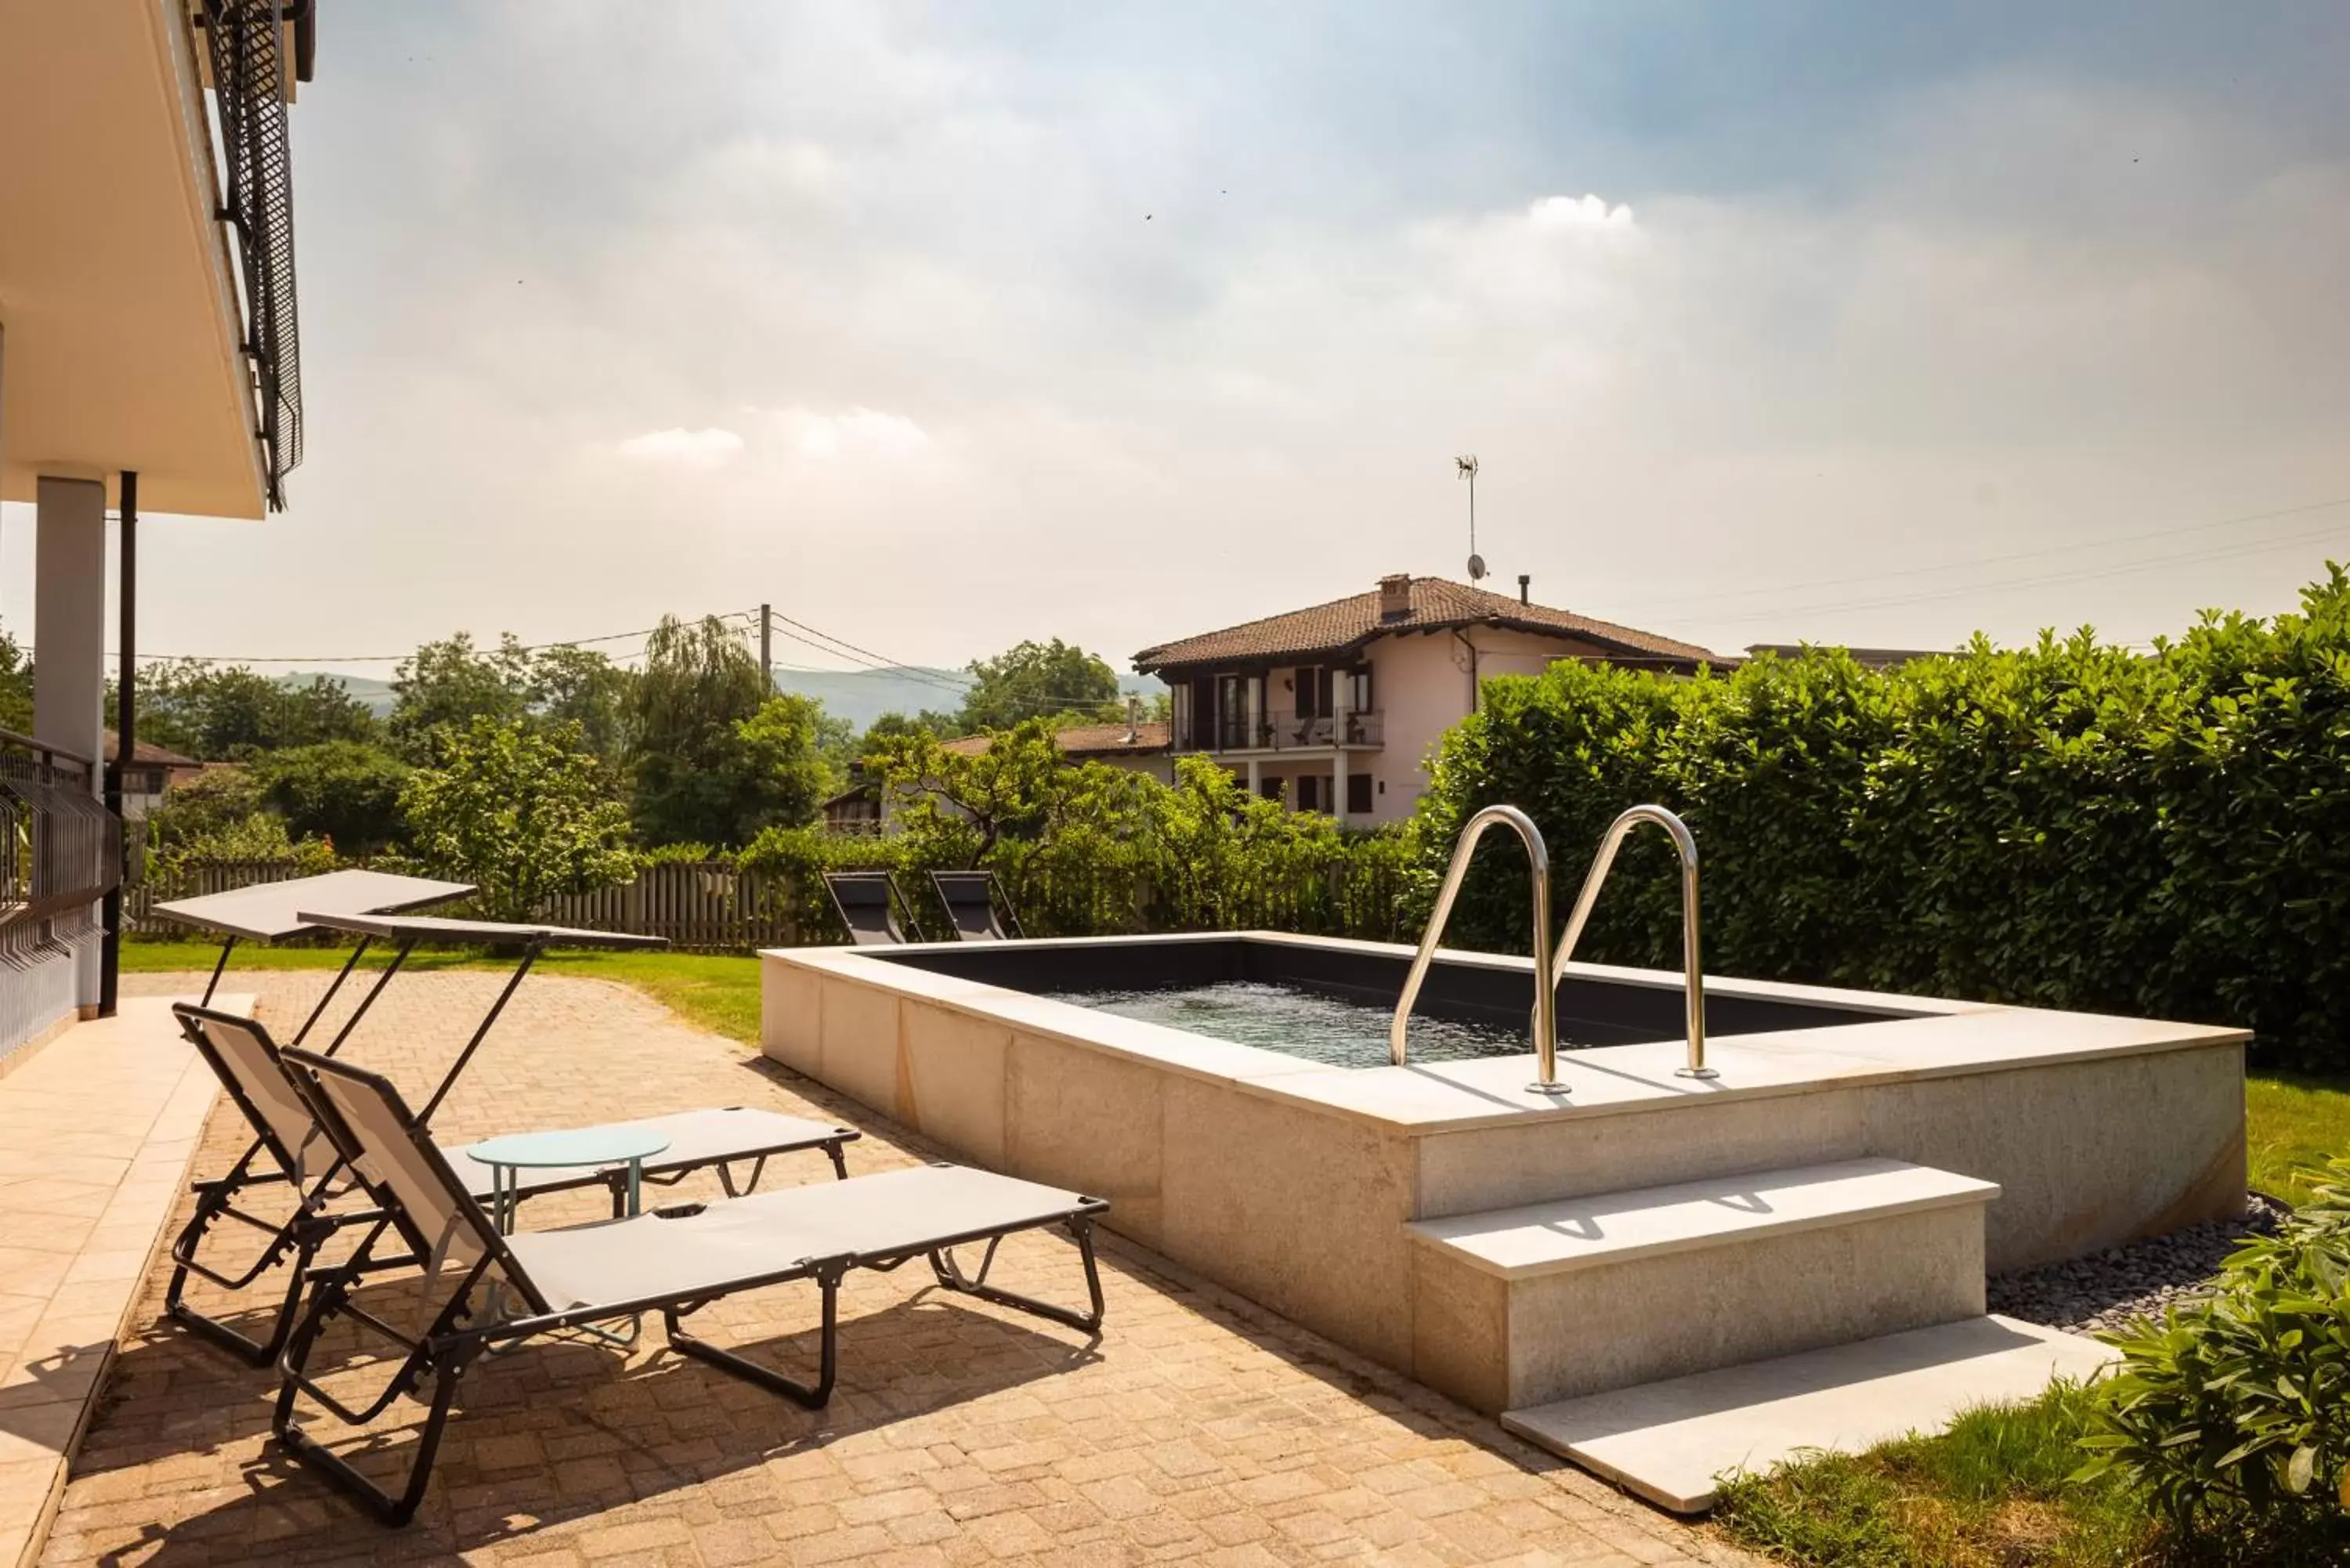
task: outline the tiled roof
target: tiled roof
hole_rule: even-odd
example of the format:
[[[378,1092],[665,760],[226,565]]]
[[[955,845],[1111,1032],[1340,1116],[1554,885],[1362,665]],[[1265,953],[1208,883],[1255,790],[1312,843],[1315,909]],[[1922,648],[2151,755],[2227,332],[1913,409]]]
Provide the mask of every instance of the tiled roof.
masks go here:
[[[1382,617],[1383,590],[1379,588],[1321,605],[1173,641],[1142,650],[1134,659],[1139,671],[1241,661],[1259,662],[1347,650],[1389,633],[1485,626],[1578,638],[1629,659],[1723,663],[1719,655],[1700,647],[1442,578],[1412,577],[1409,610],[1393,618]]]
[[[205,765],[199,761],[143,740],[134,742],[132,761],[136,763],[172,768],[197,769]],[[104,755],[109,762],[114,758],[120,739],[112,729],[102,731]]]
[[[1074,758],[1151,754],[1168,750],[1171,740],[1170,725],[1164,722],[1143,722],[1134,728],[1134,738],[1128,739],[1128,725],[1122,722],[1113,723],[1073,726],[1057,731],[1055,739],[1064,753]],[[992,736],[975,734],[944,742],[942,749],[969,756],[984,755],[992,742]]]

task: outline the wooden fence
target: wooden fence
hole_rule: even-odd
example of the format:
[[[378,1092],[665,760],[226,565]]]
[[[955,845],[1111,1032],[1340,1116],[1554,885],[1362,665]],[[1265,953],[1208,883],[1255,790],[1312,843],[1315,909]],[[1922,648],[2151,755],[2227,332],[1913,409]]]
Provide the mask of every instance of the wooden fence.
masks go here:
[[[1032,937],[1192,929],[1274,929],[1404,940],[1396,929],[1404,904],[1394,877],[1383,867],[1368,873],[1347,867],[1268,884],[1220,888],[1212,900],[1174,897],[1172,890],[1118,877],[1008,875],[1007,891]],[[741,869],[726,862],[665,862],[646,866],[629,885],[554,898],[541,917],[551,923],[661,937],[681,950],[743,953],[762,947],[827,944],[847,940],[817,888],[803,888],[795,876]],[[198,862],[154,873],[124,891],[124,914],[130,930],[151,937],[188,936],[190,929],[151,912],[158,902],[290,878],[296,868],[269,862]],[[900,877],[929,926],[947,929],[916,874]],[[435,913],[468,913],[461,904]]]

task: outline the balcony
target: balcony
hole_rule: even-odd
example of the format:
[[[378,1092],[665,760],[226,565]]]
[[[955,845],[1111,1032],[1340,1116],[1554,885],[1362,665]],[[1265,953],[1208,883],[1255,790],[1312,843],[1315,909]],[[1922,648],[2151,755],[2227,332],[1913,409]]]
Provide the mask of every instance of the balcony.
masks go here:
[[[1336,716],[1274,712],[1251,721],[1243,715],[1221,715],[1201,718],[1178,717],[1173,725],[1173,748],[1179,752],[1243,753],[1326,752],[1340,746],[1349,750],[1378,748],[1383,744],[1382,714],[1371,710]]]
[[[98,904],[120,884],[120,824],[92,794],[92,762],[11,732],[0,731],[0,965],[17,968],[71,950],[77,941],[98,933]]]

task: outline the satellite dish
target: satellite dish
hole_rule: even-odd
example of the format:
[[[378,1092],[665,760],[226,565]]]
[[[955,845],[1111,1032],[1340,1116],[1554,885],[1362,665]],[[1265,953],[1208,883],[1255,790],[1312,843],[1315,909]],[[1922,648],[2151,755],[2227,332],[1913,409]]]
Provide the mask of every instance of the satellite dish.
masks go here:
[[[1488,569],[1482,556],[1472,553],[1468,559],[1467,567],[1468,575],[1472,582],[1480,581],[1487,576]]]

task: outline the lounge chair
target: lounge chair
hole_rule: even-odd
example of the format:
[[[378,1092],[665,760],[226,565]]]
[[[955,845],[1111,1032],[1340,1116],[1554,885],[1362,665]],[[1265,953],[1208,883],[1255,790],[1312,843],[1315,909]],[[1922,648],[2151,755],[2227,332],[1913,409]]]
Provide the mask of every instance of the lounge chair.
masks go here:
[[[899,919],[898,908],[905,903],[889,873],[883,871],[825,872],[824,879],[835,909],[856,945],[895,945],[924,939],[909,904],[902,926]]]
[[[173,1264],[165,1302],[167,1315],[256,1366],[268,1365],[283,1348],[295,1319],[303,1278],[323,1243],[347,1224],[380,1216],[336,1203],[354,1186],[331,1138],[286,1075],[279,1048],[258,1022],[187,1003],[173,1008],[185,1033],[253,1127],[255,1139],[224,1177],[193,1183],[197,1205],[171,1247]],[[749,1107],[690,1111],[622,1125],[660,1130],[669,1147],[642,1166],[643,1180],[669,1187],[696,1170],[713,1168],[729,1196],[737,1193],[736,1163],[751,1165],[740,1190],[754,1189],[770,1157],[821,1147],[839,1178],[847,1178],[843,1147],[861,1136],[855,1130]],[[287,1266],[286,1287],[266,1339],[255,1339],[188,1304],[183,1292],[192,1272],[229,1291],[243,1291],[279,1266]],[[571,1168],[516,1170],[518,1198],[603,1184],[612,1188],[614,1214],[624,1211],[625,1169]],[[240,1272],[214,1268],[199,1257],[207,1235],[218,1222],[230,1219],[268,1236],[260,1258]],[[476,1199],[494,1192],[493,1170],[459,1148],[443,1148],[441,1156]],[[283,1185],[294,1195],[294,1212],[281,1221],[237,1206],[248,1189]]]
[[[1002,940],[1023,935],[1015,911],[993,871],[932,871],[930,876],[959,940],[966,941]]]
[[[345,1264],[318,1272],[308,1306],[284,1355],[273,1428],[290,1454],[318,1468],[389,1525],[406,1523],[420,1502],[459,1380],[476,1356],[541,1335],[658,1311],[671,1348],[814,1409],[827,1404],[836,1377],[838,1284],[852,1267],[886,1272],[925,1256],[938,1285],[1097,1334],[1104,1307],[1090,1232],[1104,1200],[951,1164],[912,1168],[558,1230],[501,1236],[445,1157],[384,1077],[308,1052],[283,1053],[286,1075],[385,1216]],[[748,1291],[807,1280],[822,1293],[817,1381],[806,1385],[685,1334],[681,1320],[714,1303]],[[404,1392],[427,1401],[429,1412],[400,1490],[389,1491],[309,1436],[294,1417],[306,1393],[348,1426],[370,1422]],[[1079,1247],[1090,1306],[1078,1312],[987,1285],[986,1275],[1003,1236],[1048,1226],[1065,1227]],[[342,1316],[405,1349],[405,1359],[376,1398],[356,1409],[321,1389],[307,1373],[308,1359],[322,1330]],[[350,1300],[388,1227],[416,1257],[432,1259],[415,1315],[422,1329],[408,1334]],[[965,1276],[949,1249],[986,1241],[978,1274]]]

